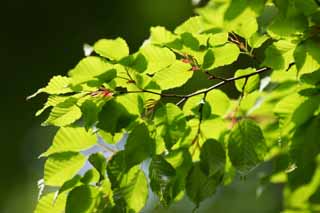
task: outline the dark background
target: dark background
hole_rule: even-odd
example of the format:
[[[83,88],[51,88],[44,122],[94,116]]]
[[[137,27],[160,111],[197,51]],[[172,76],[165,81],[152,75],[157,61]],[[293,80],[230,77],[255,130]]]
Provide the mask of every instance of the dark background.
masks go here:
[[[82,47],[84,43],[92,44],[100,38],[109,38],[122,37],[128,42],[131,52],[137,50],[144,40],[148,38],[150,26],[162,25],[172,29],[193,14],[191,0],[94,0],[90,1],[76,0],[55,1],[25,0],[1,0],[0,7],[0,87],[1,91],[0,108],[0,137],[1,143],[0,166],[0,213],[25,213],[32,212],[37,198],[37,180],[42,177],[43,161],[36,158],[50,145],[55,129],[50,127],[40,127],[40,123],[44,118],[35,118],[34,114],[42,105],[45,100],[45,96],[26,101],[26,97],[45,85],[53,75],[65,75],[83,56]],[[222,194],[206,202],[201,212],[215,210],[215,212],[277,212],[281,204],[281,195],[276,188],[272,188],[260,198],[255,198],[255,188],[258,184],[254,174],[251,179],[228,187],[217,194]],[[193,207],[187,202],[172,208],[171,212],[180,212]]]

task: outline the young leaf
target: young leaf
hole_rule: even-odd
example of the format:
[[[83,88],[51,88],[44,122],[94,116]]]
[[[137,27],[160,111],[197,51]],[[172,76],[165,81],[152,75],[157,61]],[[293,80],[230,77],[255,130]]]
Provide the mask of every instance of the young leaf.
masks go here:
[[[55,153],[64,152],[76,152],[81,151],[87,149],[91,147],[97,143],[97,138],[95,134],[94,135],[91,131],[87,132],[84,128],[81,127],[72,126],[68,127],[61,127],[56,134],[54,138],[53,143],[49,149],[40,156],[48,156]]]
[[[67,93],[72,92],[72,90],[69,86],[71,82],[71,79],[67,77],[62,76],[58,75],[60,76],[56,76],[52,77],[52,78],[46,87],[40,89],[35,93],[26,98],[29,99],[30,99],[34,97],[40,93],[44,93],[42,92],[49,94],[63,94]]]
[[[45,183],[46,185],[55,186],[60,186],[66,181],[72,178],[83,166],[86,160],[86,157],[81,154],[73,152],[62,152],[64,153],[59,153],[49,156],[47,160],[46,161],[44,171],[44,177]]]
[[[145,57],[148,62],[147,69],[145,72],[149,74],[153,74],[173,64],[176,60],[175,54],[167,48],[164,48],[158,47],[154,45],[149,44],[144,46],[143,46],[141,50],[140,51]]]
[[[65,209],[67,194],[65,193],[61,195],[55,200],[56,193],[52,192],[41,197],[37,204],[36,209],[35,207],[34,213],[52,213],[63,212]]]
[[[154,74],[153,80],[155,83],[159,85],[162,90],[166,90],[178,87],[183,85],[184,84],[192,77],[193,73],[190,69],[192,67],[188,64],[184,63],[180,61],[177,61],[170,66]]]
[[[219,67],[227,65],[232,63],[236,61],[237,60],[240,53],[238,46],[232,43],[226,43],[225,45],[221,46],[214,47],[209,49],[208,52],[211,51],[212,51],[213,55],[211,60],[213,62],[208,64],[204,67],[209,70]],[[205,56],[207,57],[203,60],[206,61],[208,60],[208,55]]]
[[[72,79],[72,84],[75,85],[93,80],[98,76],[107,72],[114,72],[113,68],[114,68],[112,65],[105,60],[99,57],[94,56],[90,56],[83,59],[77,64],[75,68],[70,71],[69,70],[69,74]]]
[[[121,38],[117,38],[113,40],[111,39],[102,39],[96,42],[93,47],[95,52],[102,56],[107,58],[111,60],[116,60],[118,61],[126,56],[130,55],[129,54],[129,49],[126,42]]]
[[[48,118],[42,125],[53,125],[61,127],[69,125],[80,119],[81,115],[82,115],[81,112],[80,108],[76,105],[77,101],[77,99],[72,97],[67,99],[63,102],[56,105],[52,110]]]
[[[260,163],[264,160],[264,157],[266,153],[267,149],[262,131],[258,125],[254,122],[250,120],[242,120],[236,125],[230,134],[228,141],[228,146],[229,156],[233,166],[237,169],[239,173],[244,174],[248,173]]]
[[[310,39],[299,45],[297,47],[295,50],[294,55],[295,60],[297,68],[299,74],[311,73],[316,70],[320,69],[320,55],[319,50],[320,46],[317,41],[312,40]]]
[[[244,92],[249,93],[253,91],[258,88],[259,88],[260,80],[259,75],[254,75],[252,76],[251,76],[247,79],[243,78],[235,81],[235,85],[238,91],[240,92]],[[256,70],[252,68],[249,68],[245,69],[240,69],[236,71],[235,76],[235,77],[239,77],[245,75],[255,72]]]

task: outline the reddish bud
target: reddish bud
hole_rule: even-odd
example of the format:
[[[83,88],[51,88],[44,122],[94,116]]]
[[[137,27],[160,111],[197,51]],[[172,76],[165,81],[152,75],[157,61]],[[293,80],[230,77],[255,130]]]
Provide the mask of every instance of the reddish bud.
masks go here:
[[[188,59],[186,58],[180,60],[183,61],[181,62],[188,63],[188,64],[192,62]]]
[[[192,71],[197,71],[201,69],[197,66],[192,66]]]

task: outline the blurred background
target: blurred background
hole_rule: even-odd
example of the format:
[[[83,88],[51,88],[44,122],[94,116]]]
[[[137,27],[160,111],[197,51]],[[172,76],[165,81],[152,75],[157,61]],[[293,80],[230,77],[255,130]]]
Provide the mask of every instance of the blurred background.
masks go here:
[[[40,127],[40,123],[45,117],[35,118],[34,113],[41,107],[45,100],[45,95],[26,102],[26,97],[45,85],[53,75],[64,75],[84,56],[82,47],[84,43],[92,44],[97,40],[104,37],[111,38],[122,37],[128,42],[131,52],[137,50],[144,40],[148,38],[150,26],[161,25],[171,30],[193,14],[193,8],[191,0],[94,0],[90,1],[78,0],[61,1],[19,0],[1,0],[0,12],[0,65],[1,92],[0,111],[0,137],[1,143],[0,166],[0,213],[28,213],[33,211],[38,194],[37,182],[43,175],[43,160],[37,158],[49,145],[56,130],[51,127]],[[205,201],[198,212],[236,213],[268,213],[279,212],[281,207],[281,194],[279,187],[270,186],[260,197],[256,198],[256,189],[258,182],[259,170],[249,176],[246,181],[237,180],[234,184],[219,190],[213,198]],[[183,201],[168,209],[158,209],[148,208],[145,212],[190,212],[195,207],[185,198]]]

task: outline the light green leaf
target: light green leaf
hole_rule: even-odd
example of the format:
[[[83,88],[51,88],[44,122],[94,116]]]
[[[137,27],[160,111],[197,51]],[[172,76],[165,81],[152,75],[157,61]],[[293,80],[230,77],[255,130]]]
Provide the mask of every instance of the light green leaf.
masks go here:
[[[112,60],[119,60],[129,55],[129,49],[127,44],[126,41],[121,38],[117,38],[115,39],[102,39],[96,42],[93,47],[95,52],[102,56]]]
[[[228,144],[229,156],[233,166],[237,169],[239,173],[244,174],[248,173],[264,160],[264,157],[266,153],[267,149],[262,131],[258,125],[254,122],[250,120],[242,120],[233,128],[231,132],[228,140]]]
[[[171,103],[169,103],[157,109],[154,119],[155,125],[157,129],[158,137],[162,137],[165,143],[167,148],[169,149],[181,139],[185,133],[186,129],[186,120],[184,115],[180,108],[175,105]]]
[[[66,96],[56,96],[52,95],[54,96],[49,96],[46,103],[45,104],[42,109],[38,110],[35,115],[38,116],[43,113],[46,109],[52,106],[55,106],[63,102],[70,97]]]
[[[66,193],[62,194],[55,200],[56,194],[57,193],[51,192],[41,197],[37,204],[36,209],[35,207],[34,213],[53,213],[62,212],[65,210],[67,195]]]
[[[214,47],[215,46],[223,45],[224,44],[228,42],[228,32],[220,32],[218,33],[210,34],[209,40],[209,44]]]
[[[72,79],[72,84],[76,85],[85,82],[93,80],[95,80],[97,76],[104,74],[108,72],[114,72],[114,67],[104,59],[95,56],[91,56],[83,59],[77,64],[75,68],[70,71],[69,74]]]
[[[213,90],[209,92],[206,97],[206,101],[210,106],[211,110],[211,114],[220,115],[218,116],[223,116],[228,112],[231,105],[230,99],[228,97],[225,93],[220,90]]]
[[[78,99],[74,98],[70,98],[64,101],[65,102],[60,103],[53,108],[48,118],[42,125],[51,125],[60,126],[60,127],[69,125],[80,119],[80,118],[82,114],[80,109],[76,104]]]
[[[72,152],[66,152],[62,153],[59,153],[49,156],[47,160],[46,161],[44,171],[44,177],[45,183],[46,185],[55,186],[60,186],[66,181],[72,178],[83,166],[86,160],[86,157],[81,154]]]
[[[297,9],[295,4],[294,1],[287,0],[283,0],[281,7],[283,7],[275,18],[269,26],[267,31],[269,35],[273,38],[278,39],[287,38],[301,36],[308,26],[308,21],[306,17]]]
[[[102,192],[99,191],[99,189],[93,186],[85,185],[74,188],[71,192],[70,192],[67,199],[65,212],[68,213],[89,213],[96,212],[99,207],[104,201]]]
[[[155,27],[151,27],[151,31],[150,40],[151,43],[156,44],[162,45],[167,44],[172,42],[177,38],[174,34],[167,30],[163,27],[159,26]]]
[[[26,98],[29,99],[30,99],[41,93],[45,93],[53,95],[54,94],[63,94],[67,93],[72,92],[72,90],[69,86],[71,82],[71,80],[70,78],[58,75],[53,77],[52,78],[46,87],[40,89],[35,93]]]
[[[253,75],[246,80],[245,78],[241,79],[235,81],[235,85],[238,91],[240,92],[244,92],[249,93],[259,88],[260,83],[260,79],[259,75]],[[245,69],[240,69],[236,71],[235,76],[235,77],[239,77],[245,75],[253,73],[256,71],[254,68],[249,68]]]
[[[298,72],[301,76],[301,74],[310,73],[319,69],[320,69],[320,54],[319,50],[320,48],[319,42],[318,42],[311,40],[307,40],[307,41],[297,46],[297,47],[294,53],[294,56]]]
[[[149,44],[142,47],[143,48],[139,51],[146,57],[148,63],[146,73],[151,74],[153,74],[167,67],[175,62],[176,58],[174,53],[167,48],[163,48],[159,47]]]
[[[279,124],[280,128],[286,128],[290,127],[299,126],[303,124],[307,121],[313,116],[315,111],[319,108],[320,98],[317,96],[311,96],[310,98],[302,96],[296,93],[288,96],[284,98],[276,105],[274,109],[274,113],[279,117]]]
[[[265,42],[270,38],[269,36],[265,34],[261,34],[257,32],[258,33],[253,34],[248,40],[248,43],[251,48],[257,48],[261,47],[264,42]]]
[[[210,25],[204,21],[202,17],[198,16],[196,16],[190,18],[175,29],[175,33],[177,34],[181,34],[185,32],[187,32],[195,34],[200,34],[205,31],[211,28],[211,25]]]
[[[264,5],[265,2],[260,0],[257,1],[239,0],[237,1],[230,1],[229,7],[228,8],[225,12],[224,17],[224,21],[225,27],[230,30],[228,31],[233,31],[235,32],[246,39],[250,38],[258,29],[257,17],[258,11],[263,9]]]
[[[152,191],[156,193],[160,199],[160,201],[164,206],[168,206],[174,199],[177,194],[173,191],[174,184],[176,184],[176,172],[172,165],[167,162],[162,156],[158,155],[153,157],[149,168],[150,184]]]
[[[70,151],[76,152],[88,149],[97,143],[97,138],[95,134],[94,135],[91,131],[87,132],[83,127],[70,126],[72,127],[61,127],[56,134],[53,140],[53,143],[49,149],[40,156],[48,156],[55,153],[64,152],[72,152]]]
[[[267,47],[265,51],[265,58],[262,64],[273,69],[274,70],[285,70],[289,67],[290,63],[294,62],[293,54],[296,46],[296,44],[286,40],[280,40]]]
[[[90,185],[91,183],[95,184],[99,182],[101,177],[98,171],[94,168],[87,170],[81,179],[81,182],[86,185]]]
[[[237,60],[240,53],[238,46],[232,43],[228,43],[222,46],[214,47],[209,49],[208,52],[211,51],[213,55],[211,61],[211,63],[207,62],[205,63],[209,63],[204,67],[209,70],[212,69],[222,66],[230,64],[236,61]],[[203,60],[206,61],[206,58]]]
[[[166,90],[178,87],[183,85],[184,84],[192,77],[193,73],[190,69],[192,67],[188,64],[184,63],[180,61],[177,61],[167,68],[163,69],[155,74],[153,78],[153,81],[159,85],[162,90]]]

